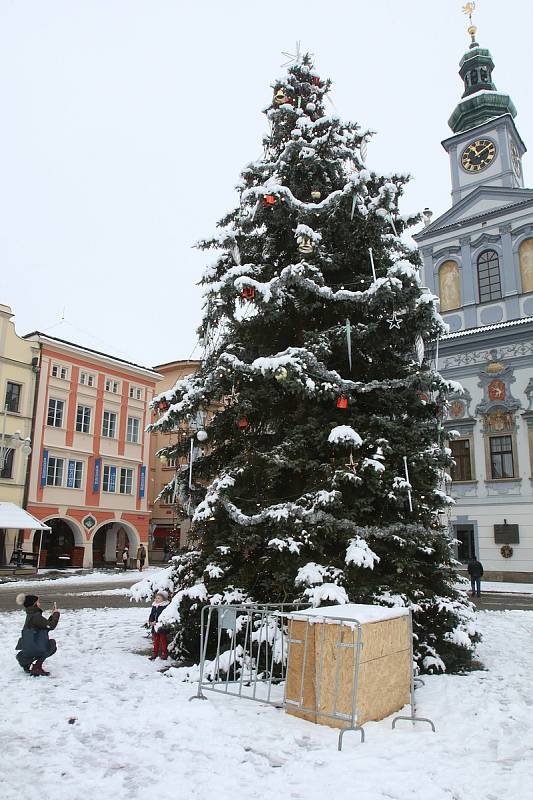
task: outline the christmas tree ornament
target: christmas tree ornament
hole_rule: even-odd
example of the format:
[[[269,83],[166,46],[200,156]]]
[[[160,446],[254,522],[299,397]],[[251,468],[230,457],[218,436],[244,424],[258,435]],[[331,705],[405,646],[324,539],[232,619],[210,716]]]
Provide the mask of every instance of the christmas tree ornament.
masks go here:
[[[300,253],[305,254],[312,254],[315,248],[315,244],[313,240],[307,236],[303,235],[298,237],[297,241],[298,243],[298,249]]]
[[[237,422],[237,427],[240,429],[245,429],[250,425],[246,416],[239,418]]]
[[[316,201],[320,200],[321,196],[321,192],[318,190],[315,190],[311,191],[311,198]]]
[[[237,243],[235,242],[231,247],[231,251],[234,261],[236,265],[240,265],[241,263],[240,252]]]
[[[355,194],[352,198],[351,210],[350,219],[353,221],[355,211],[357,203],[357,197]]]
[[[360,144],[360,157],[363,164],[366,162],[367,152],[367,143],[366,139],[363,139]]]
[[[287,96],[285,91],[283,87],[279,87],[275,92],[273,100],[274,104],[279,105],[285,104],[290,102],[290,98]]]
[[[425,351],[424,343],[423,338],[418,334],[415,341],[415,347],[417,360],[420,366],[422,364],[424,359]]]
[[[282,55],[289,59],[281,65],[284,68],[293,64],[298,65],[302,62],[301,46],[301,42],[297,40],[295,49],[295,53],[291,53],[282,51]]]
[[[394,310],[392,313],[391,317],[387,319],[388,324],[390,330],[396,329],[400,329],[401,319],[399,313]]]
[[[288,376],[288,372],[286,368],[282,365],[275,370],[274,376],[277,382],[282,382],[286,380]]]
[[[344,410],[348,408],[348,398],[345,396],[341,396],[337,398],[336,404],[336,408]]]
[[[346,339],[348,358],[349,367],[350,373],[352,370],[352,363],[351,340],[351,323],[348,317],[345,324]]]
[[[264,208],[270,208],[276,204],[277,200],[276,196],[272,194],[268,194],[264,195],[262,200],[262,204]]]
[[[255,296],[255,288],[252,286],[243,286],[241,293],[241,297],[245,300],[253,300]]]
[[[407,457],[403,455],[404,468],[405,474],[405,478],[407,485],[407,491],[409,508],[410,512],[413,512],[413,505],[412,500],[410,480],[408,466]]]
[[[373,278],[374,283],[377,279],[374,261],[372,248],[368,248],[368,252],[369,252],[371,266]]]
[[[320,86],[320,77],[318,76],[312,76],[312,81],[313,85],[318,86]]]
[[[353,453],[351,450],[349,458],[349,462],[344,465],[347,469],[355,475],[357,474],[357,465],[353,458]]]
[[[159,402],[158,406],[158,410],[164,412],[168,410],[170,406],[169,407],[169,403],[165,400]]]
[[[395,224],[392,214],[388,214],[386,217],[387,222],[388,221],[392,228],[395,236],[398,237],[398,233]]]
[[[167,466],[169,460],[166,454],[165,453],[161,453],[159,457],[160,462],[163,467]]]
[[[202,429],[197,432],[196,437],[199,442],[204,442],[208,439],[208,435],[206,431]]]

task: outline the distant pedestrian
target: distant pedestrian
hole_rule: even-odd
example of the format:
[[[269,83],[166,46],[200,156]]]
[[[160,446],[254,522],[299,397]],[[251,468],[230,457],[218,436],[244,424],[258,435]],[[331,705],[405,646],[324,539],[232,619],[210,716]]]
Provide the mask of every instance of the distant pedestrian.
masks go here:
[[[60,613],[55,606],[52,615],[47,619],[43,616],[38,595],[20,593],[16,596],[16,604],[24,606],[26,613],[26,619],[16,648],[18,652],[16,658],[20,665],[25,671],[33,676],[47,676],[51,674],[43,669],[43,662],[57,651],[55,639],[49,639],[49,631],[55,629],[60,617]]]
[[[142,572],[146,559],[146,550],[143,543],[142,543],[138,549],[137,556],[137,558],[139,562],[139,570]]]
[[[471,582],[471,592],[472,596],[480,597],[481,579],[484,573],[483,567],[481,563],[474,554],[470,560],[468,566],[468,572]]]
[[[128,546],[125,546],[122,553],[122,558],[123,568],[125,572],[128,568],[129,555],[129,551]]]
[[[152,631],[153,652],[149,660],[155,660],[161,649],[161,659],[165,661],[168,657],[168,646],[167,635],[165,631],[160,630],[159,618],[164,610],[169,605],[168,594],[165,590],[160,590],[155,596],[154,601],[152,605],[148,623]]]

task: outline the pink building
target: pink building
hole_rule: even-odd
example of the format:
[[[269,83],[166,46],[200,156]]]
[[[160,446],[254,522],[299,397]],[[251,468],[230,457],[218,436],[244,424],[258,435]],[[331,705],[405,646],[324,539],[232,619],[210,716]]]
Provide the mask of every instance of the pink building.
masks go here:
[[[141,542],[147,547],[150,515],[148,504],[147,479],[150,458],[149,435],[145,430],[150,421],[149,403],[160,375],[153,370],[38,332],[23,337],[39,345],[40,357],[32,437],[32,456],[29,479],[27,507],[28,511],[51,526],[51,532],[43,534],[41,566],[54,567],[63,566],[88,567],[116,563],[125,545],[129,547],[130,563],[135,560]],[[26,549],[38,550],[40,533],[36,533]]]

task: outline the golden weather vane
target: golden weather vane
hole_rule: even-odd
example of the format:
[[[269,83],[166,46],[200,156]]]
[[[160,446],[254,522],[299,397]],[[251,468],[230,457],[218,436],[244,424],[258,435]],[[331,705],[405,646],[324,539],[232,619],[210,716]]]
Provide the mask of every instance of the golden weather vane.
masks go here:
[[[475,36],[477,29],[472,20],[472,15],[475,10],[476,6],[476,2],[473,0],[471,2],[467,2],[462,8],[463,13],[468,16],[470,25],[469,24],[468,33],[470,34],[473,45],[475,42]]]

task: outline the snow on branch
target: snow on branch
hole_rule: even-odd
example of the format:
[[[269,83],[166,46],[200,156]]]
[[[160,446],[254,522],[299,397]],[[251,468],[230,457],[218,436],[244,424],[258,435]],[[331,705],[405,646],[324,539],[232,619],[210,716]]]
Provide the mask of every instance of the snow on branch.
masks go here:
[[[347,425],[341,425],[333,428],[328,437],[328,442],[334,444],[349,444],[355,447],[359,447],[362,445],[363,441],[359,434],[351,427]]]
[[[358,536],[354,537],[356,538],[351,539],[346,552],[345,560],[346,564],[366,568],[373,569],[375,564],[379,562],[380,558],[372,551],[365,540]]]

